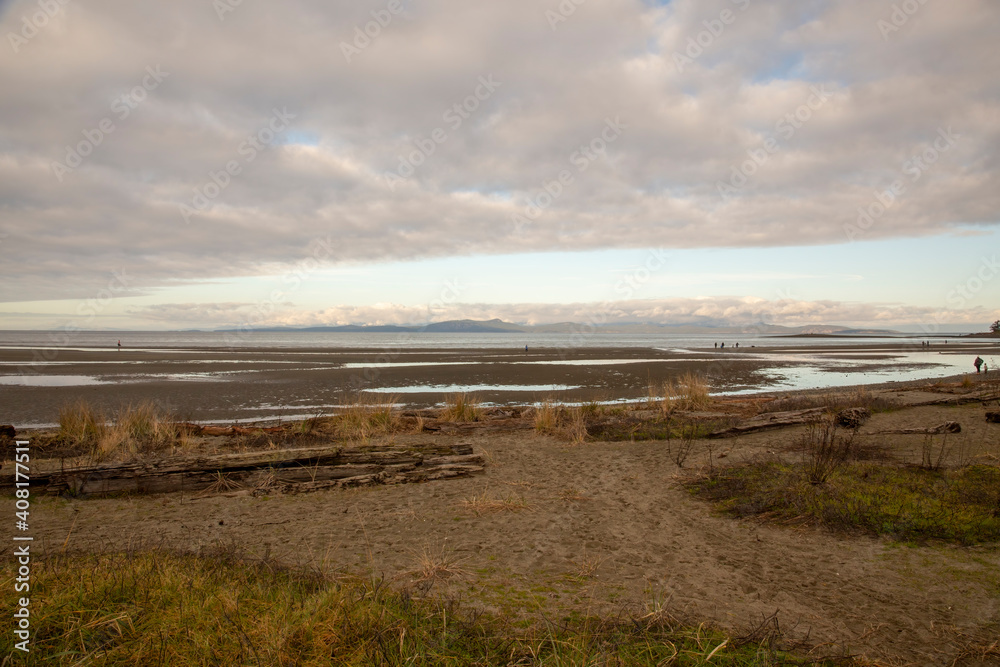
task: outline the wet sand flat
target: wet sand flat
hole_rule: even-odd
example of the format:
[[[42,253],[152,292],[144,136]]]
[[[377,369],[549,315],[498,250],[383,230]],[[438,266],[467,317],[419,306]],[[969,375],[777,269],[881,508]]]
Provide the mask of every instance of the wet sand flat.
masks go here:
[[[794,378],[800,385],[863,382],[866,374],[878,373],[881,382],[890,380],[887,370],[931,377],[955,374],[954,364],[970,362],[977,353],[987,358],[998,349],[992,341],[973,341],[924,349],[918,343],[868,344],[861,340],[852,346],[779,346],[688,350],[634,347],[477,349],[363,348],[144,349],[119,351],[94,348],[0,348],[0,421],[26,426],[55,424],[61,406],[83,400],[107,412],[125,404],[151,401],[190,421],[218,422],[290,419],[335,412],[338,406],[355,402],[359,392],[390,397],[401,406],[429,407],[441,404],[448,393],[471,390],[486,404],[529,404],[545,400],[569,402],[639,400],[668,381],[692,371],[707,377],[714,393],[748,392],[782,388],[781,373]]]

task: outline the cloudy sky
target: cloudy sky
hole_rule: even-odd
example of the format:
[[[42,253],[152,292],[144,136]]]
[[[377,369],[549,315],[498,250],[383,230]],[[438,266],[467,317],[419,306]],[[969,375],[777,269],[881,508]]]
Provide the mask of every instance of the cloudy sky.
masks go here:
[[[1000,315],[1000,170],[1000,48],[1000,6],[992,0],[670,0],[508,0],[488,3],[435,0],[179,0],[161,3],[114,0],[0,0],[0,328],[160,329],[241,325],[419,322],[467,317],[535,323],[595,318],[652,322],[830,324],[915,328],[945,325],[980,330]]]

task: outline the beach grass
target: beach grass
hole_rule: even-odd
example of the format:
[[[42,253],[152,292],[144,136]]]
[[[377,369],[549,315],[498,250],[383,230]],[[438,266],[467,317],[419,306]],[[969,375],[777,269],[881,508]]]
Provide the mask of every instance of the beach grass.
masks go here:
[[[575,444],[583,443],[588,438],[588,418],[593,418],[600,413],[592,404],[581,406],[558,406],[549,401],[545,401],[534,409],[534,429],[541,434],[553,435]]]
[[[122,406],[110,418],[84,401],[60,409],[58,438],[68,447],[79,449],[81,454],[88,455],[94,462],[130,460],[140,455],[172,448],[182,440],[182,434],[176,420],[153,402],[148,401],[137,404]]]
[[[702,471],[686,480],[686,484],[698,497],[714,502],[720,511],[738,518],[757,517],[784,523],[814,523],[836,531],[885,535],[897,540],[920,542],[938,540],[970,545],[1000,541],[1000,466],[976,465],[947,470],[928,466],[903,466],[869,461],[841,460],[836,464],[822,463],[817,467],[816,461],[789,463],[773,459],[761,459],[741,465]]]
[[[651,408],[659,407],[663,414],[668,415],[678,410],[692,411],[706,409],[712,404],[709,385],[703,376],[692,372],[687,372],[676,379],[666,380],[658,392],[656,387],[651,386],[649,392]]]
[[[401,423],[400,414],[395,409],[396,397],[359,393],[355,401],[341,410],[333,419],[333,430],[336,435],[347,440],[366,441],[376,436],[389,434],[399,429]]]
[[[558,422],[558,408],[549,400],[543,402],[534,409],[534,427],[537,432],[545,434],[554,432]]]
[[[779,648],[780,638],[755,632],[735,637],[704,625],[685,627],[663,610],[642,616],[605,618],[579,617],[558,624],[541,619],[526,625],[504,615],[485,612],[466,599],[414,599],[411,590],[395,588],[376,576],[325,576],[317,572],[288,569],[270,561],[247,561],[226,552],[199,556],[159,551],[134,551],[85,555],[57,555],[39,562],[33,570],[30,653],[15,650],[13,632],[3,633],[0,650],[25,665],[185,665],[208,664],[251,665],[638,665],[719,665],[836,664],[797,659]],[[1,569],[5,580],[13,579],[16,565],[8,559]],[[13,608],[13,586],[5,586],[2,596],[6,607]],[[440,575],[440,562],[430,561],[434,576]],[[455,574],[455,562],[446,569]]]
[[[484,410],[478,397],[473,394],[462,392],[447,395],[445,406],[442,410],[440,416],[442,420],[452,422],[464,423],[480,421],[484,415]]]

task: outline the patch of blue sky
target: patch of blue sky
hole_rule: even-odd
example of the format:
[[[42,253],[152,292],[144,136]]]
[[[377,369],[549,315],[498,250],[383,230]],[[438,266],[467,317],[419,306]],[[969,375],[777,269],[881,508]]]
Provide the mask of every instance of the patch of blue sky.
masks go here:
[[[277,143],[284,145],[296,145],[315,146],[319,145],[320,139],[319,134],[308,130],[290,129],[278,136]]]
[[[804,65],[802,52],[786,52],[775,57],[766,67],[754,73],[752,79],[753,83],[765,83],[776,80],[785,80],[808,81],[808,68]]]
[[[832,245],[755,248],[663,249],[663,264],[628,295],[636,299],[658,299],[727,296],[779,299],[898,303],[942,309],[949,307],[948,295],[971,278],[984,263],[992,261],[1000,244],[1000,230],[981,225],[964,233],[913,238],[847,242]],[[450,303],[589,303],[625,299],[621,281],[646,266],[657,266],[651,248],[566,252],[548,252],[439,258],[413,261],[389,261],[319,269],[291,282],[286,275],[258,276],[174,285],[151,295],[127,299],[132,306],[160,303],[253,303],[269,299],[274,289],[283,292],[280,302],[296,308],[321,310],[336,305],[363,305],[383,303],[417,306],[432,303],[448,290]],[[986,306],[1000,301],[1000,276],[984,283],[975,296],[974,303]]]

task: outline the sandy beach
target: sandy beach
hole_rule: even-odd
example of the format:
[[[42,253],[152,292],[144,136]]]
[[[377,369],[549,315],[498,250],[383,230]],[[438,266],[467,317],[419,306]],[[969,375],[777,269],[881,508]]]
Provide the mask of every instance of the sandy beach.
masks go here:
[[[971,645],[1000,634],[1000,556],[995,545],[902,544],[891,539],[836,533],[808,524],[783,525],[724,517],[686,491],[681,482],[693,470],[736,464],[774,453],[792,457],[806,427],[796,426],[716,440],[696,439],[685,468],[679,466],[668,442],[589,439],[581,444],[535,431],[531,408],[492,411],[480,422],[434,427],[431,419],[420,433],[398,432],[375,441],[400,445],[467,443],[486,460],[485,474],[429,483],[328,490],[309,494],[175,493],[107,498],[41,498],[34,507],[36,548],[40,553],[154,547],[197,553],[226,547],[284,563],[330,571],[375,571],[396,585],[412,586],[418,561],[426,555],[453,564],[457,574],[423,586],[422,595],[460,595],[487,609],[537,618],[566,613],[641,614],[652,605],[665,605],[679,618],[736,631],[775,613],[788,637],[805,641],[823,654],[863,655],[869,664],[904,665],[949,664]],[[867,442],[876,442],[900,465],[920,461],[921,436],[863,434],[958,421],[963,430],[952,438],[954,463],[974,461],[995,466],[1000,459],[1000,425],[985,423],[983,401],[940,403],[988,387],[989,379],[964,387],[957,381],[877,388],[877,395],[894,401],[898,409],[876,413],[860,432]],[[746,409],[724,403],[692,418],[713,419]],[[475,508],[484,500],[507,504],[507,511],[480,511]],[[753,373],[751,363],[734,372]]]

